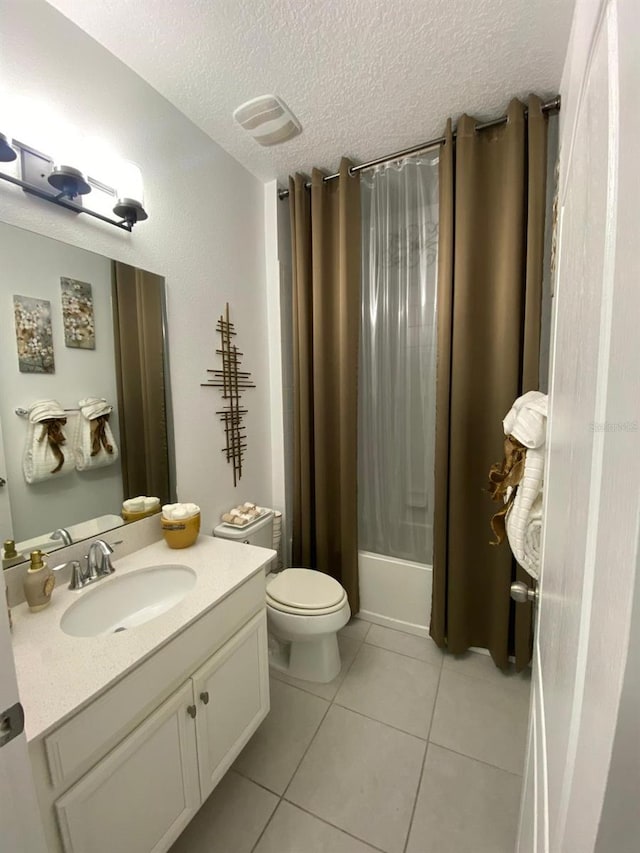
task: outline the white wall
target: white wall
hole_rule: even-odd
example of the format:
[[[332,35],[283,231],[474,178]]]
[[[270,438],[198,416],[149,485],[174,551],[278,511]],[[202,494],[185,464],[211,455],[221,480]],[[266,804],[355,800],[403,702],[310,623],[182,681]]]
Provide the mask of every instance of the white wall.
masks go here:
[[[39,399],[55,399],[65,408],[77,408],[78,400],[88,396],[105,397],[114,407],[111,423],[118,444],[118,426],[111,290],[111,264],[101,256],[0,223],[0,257],[2,261],[2,279],[0,283],[0,418],[2,422],[6,462],[6,476],[11,502],[14,539],[21,540],[108,513],[118,513],[123,498],[120,460],[107,467],[81,473],[73,471],[59,479],[30,485],[23,479],[21,462],[27,433],[27,420],[14,415],[16,406],[26,408]],[[25,374],[19,372],[13,312],[13,294],[50,300],[54,344],[55,374]],[[62,320],[60,276],[91,282],[94,307],[96,350],[73,349],[65,346]],[[0,539],[7,539],[11,531],[0,530]]]
[[[201,504],[204,530],[210,529],[222,510],[241,500],[271,503],[269,383],[265,287],[264,208],[263,185],[135,74],[43,0],[0,0],[0,104],[4,93],[14,91],[52,105],[69,122],[101,138],[142,169],[149,220],[137,226],[132,235],[85,217],[78,217],[30,197],[7,185],[0,185],[0,219],[163,275],[167,279],[170,359],[176,442],[178,497]],[[248,446],[241,485],[234,490],[231,471],[222,455],[223,431],[214,411],[220,407],[219,392],[199,386],[207,378],[206,369],[217,367],[215,323],[228,300],[247,371],[252,371],[257,388],[246,393]]]

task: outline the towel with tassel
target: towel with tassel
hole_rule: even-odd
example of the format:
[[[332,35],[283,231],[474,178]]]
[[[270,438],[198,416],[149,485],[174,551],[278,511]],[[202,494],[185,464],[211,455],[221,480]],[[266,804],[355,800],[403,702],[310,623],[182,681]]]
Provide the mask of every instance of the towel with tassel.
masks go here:
[[[109,422],[109,417],[114,408],[103,398],[87,398],[79,401],[80,414],[78,431],[74,448],[75,466],[78,471],[82,471],[114,464],[118,458],[119,454]]]
[[[32,484],[58,478],[72,472],[75,466],[71,447],[75,436],[70,434],[73,430],[73,423],[67,427],[68,415],[56,400],[43,400],[35,403],[28,409],[28,425],[26,442],[23,460],[23,473],[27,483]]]

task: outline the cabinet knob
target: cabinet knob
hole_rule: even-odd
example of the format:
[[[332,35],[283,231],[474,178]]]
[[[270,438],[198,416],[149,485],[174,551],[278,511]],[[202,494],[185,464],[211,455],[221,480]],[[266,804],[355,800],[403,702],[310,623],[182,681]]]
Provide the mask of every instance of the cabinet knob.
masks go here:
[[[204,705],[208,704],[209,700],[209,693],[206,691],[204,691],[200,693],[200,698]]]
[[[197,710],[195,705],[188,705],[187,710],[188,714],[193,718],[195,718],[197,713]]]

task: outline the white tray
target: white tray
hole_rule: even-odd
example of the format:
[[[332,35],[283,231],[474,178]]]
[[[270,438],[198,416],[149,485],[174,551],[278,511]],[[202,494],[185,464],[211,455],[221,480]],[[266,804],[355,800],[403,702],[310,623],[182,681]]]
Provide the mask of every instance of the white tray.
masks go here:
[[[272,510],[264,509],[260,515],[250,521],[245,523],[241,525],[223,521],[222,526],[237,530],[243,530],[248,528],[269,514]]]

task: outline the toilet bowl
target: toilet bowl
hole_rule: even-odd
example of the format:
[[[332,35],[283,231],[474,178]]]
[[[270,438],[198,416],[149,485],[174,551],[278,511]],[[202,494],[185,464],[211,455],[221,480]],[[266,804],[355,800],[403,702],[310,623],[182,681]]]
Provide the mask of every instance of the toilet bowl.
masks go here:
[[[280,645],[271,644],[270,666],[299,679],[323,683],[333,680],[340,671],[341,663],[336,633],[347,624],[351,614],[346,592],[337,581],[321,572],[307,569],[292,568],[267,578],[267,619],[269,631]]]
[[[349,620],[351,614],[346,592],[338,581],[319,571],[300,568],[287,569],[271,575],[267,566],[266,603],[269,638],[269,663],[272,668],[303,680],[326,683],[336,677],[341,667],[337,633]],[[220,524],[213,530],[214,536],[271,548],[273,517],[271,513],[242,529]]]

